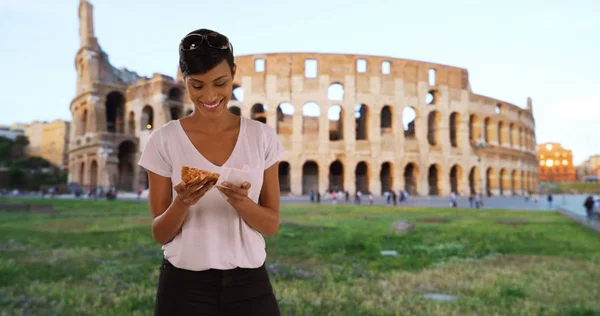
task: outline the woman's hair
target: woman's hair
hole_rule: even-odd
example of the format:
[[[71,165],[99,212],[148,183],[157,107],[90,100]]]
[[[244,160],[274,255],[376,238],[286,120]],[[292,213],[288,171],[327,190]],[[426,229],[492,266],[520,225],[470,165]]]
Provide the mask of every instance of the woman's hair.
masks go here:
[[[233,46],[229,42],[229,48],[223,49],[214,48],[208,45],[208,44],[205,38],[201,45],[196,49],[187,51],[182,49],[180,44],[179,55],[179,64],[183,77],[187,77],[188,75],[203,74],[210,71],[225,59],[233,72],[234,64]],[[200,29],[191,32],[186,35],[195,34],[203,35],[213,33],[220,33],[207,29]]]

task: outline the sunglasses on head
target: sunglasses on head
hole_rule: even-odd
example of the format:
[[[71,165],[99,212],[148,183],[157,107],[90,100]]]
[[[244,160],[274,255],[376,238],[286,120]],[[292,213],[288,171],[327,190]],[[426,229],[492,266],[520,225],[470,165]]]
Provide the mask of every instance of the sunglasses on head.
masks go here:
[[[191,51],[199,48],[202,43],[205,42],[207,43],[209,47],[223,50],[232,48],[228,38],[220,33],[213,32],[206,34],[190,34],[185,37],[181,40],[180,46],[181,50],[186,51]]]

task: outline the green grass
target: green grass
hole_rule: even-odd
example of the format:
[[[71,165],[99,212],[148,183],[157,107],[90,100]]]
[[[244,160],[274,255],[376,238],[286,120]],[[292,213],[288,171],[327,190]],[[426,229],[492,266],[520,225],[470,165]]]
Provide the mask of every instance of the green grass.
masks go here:
[[[556,213],[494,210],[477,211],[467,210],[340,206],[322,205],[291,206],[283,205],[280,231],[273,237],[267,238],[268,268],[283,315],[502,315],[509,314],[532,315],[600,315],[600,236]],[[34,214],[0,211],[0,314],[63,315],[152,315],[161,254],[160,247],[151,237],[148,205],[130,202],[102,201],[53,201],[56,211],[52,214]],[[415,230],[403,235],[390,234],[391,223],[401,218],[417,225]],[[437,302],[424,298],[424,294],[432,292],[459,296],[455,302]],[[398,250],[398,257],[380,256],[380,250]],[[423,218],[447,218],[445,223],[425,222]]]
[[[548,183],[540,184],[540,186],[543,190],[557,194],[563,194],[561,193],[570,194],[600,194],[600,182],[573,182],[571,183]]]

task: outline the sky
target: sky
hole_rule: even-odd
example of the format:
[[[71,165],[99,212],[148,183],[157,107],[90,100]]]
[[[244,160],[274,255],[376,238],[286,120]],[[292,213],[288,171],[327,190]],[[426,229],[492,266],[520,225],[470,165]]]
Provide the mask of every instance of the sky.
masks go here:
[[[577,165],[591,155],[600,153],[600,7],[600,0],[555,1],[519,0],[490,1],[472,0],[452,0],[409,1],[401,0],[341,1],[335,0],[271,1],[220,0],[206,1],[179,0],[171,2],[160,0],[93,0],[95,32],[101,46],[108,55],[113,66],[123,66],[143,76],[161,73],[175,77],[177,69],[177,45],[182,36],[194,29],[209,28],[226,34],[234,45],[236,55],[284,52],[340,53],[378,55],[439,63],[468,69],[472,92],[512,103],[524,108],[528,97],[532,98],[538,143],[557,142],[574,151],[574,161]],[[27,123],[36,120],[71,119],[69,105],[75,94],[76,75],[74,61],[79,45],[77,8],[80,0],[0,0],[0,109],[0,124]]]

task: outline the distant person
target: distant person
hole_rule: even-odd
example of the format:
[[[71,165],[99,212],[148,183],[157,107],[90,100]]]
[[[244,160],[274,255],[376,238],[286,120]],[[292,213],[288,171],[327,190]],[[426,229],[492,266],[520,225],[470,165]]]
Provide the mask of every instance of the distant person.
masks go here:
[[[483,207],[483,202],[482,195],[481,193],[474,196],[476,197],[475,201],[475,205],[478,210],[480,208]]]
[[[179,64],[185,86],[193,107],[193,113],[177,120],[172,120],[151,132],[138,164],[149,172],[149,202],[153,220],[151,226],[153,239],[163,246],[164,257],[160,266],[155,303],[154,315],[281,315],[265,265],[266,257],[264,235],[273,236],[279,228],[280,196],[278,177],[279,161],[286,151],[279,141],[275,129],[266,124],[230,112],[227,107],[237,78],[233,47],[225,35],[206,29],[201,29],[188,33],[179,43]],[[182,181],[181,170],[185,166],[223,174],[230,173],[244,175],[239,184],[230,182],[228,178],[221,178],[218,185],[207,177],[198,183],[187,185]]]
[[[585,209],[588,221],[592,224],[593,224],[597,214],[597,204],[598,204],[594,199],[592,195],[591,195],[586,198],[586,199],[583,204],[583,205]]]
[[[319,204],[320,204],[321,200],[321,194],[318,190],[316,193],[316,203]]]
[[[450,203],[453,208],[456,208],[457,206],[457,196],[455,192],[452,192],[450,197],[451,201]]]
[[[550,192],[547,197],[547,198],[549,209],[552,209],[553,197],[553,196]]]
[[[374,201],[374,196],[370,191],[368,196],[369,204],[372,205],[373,205]]]

